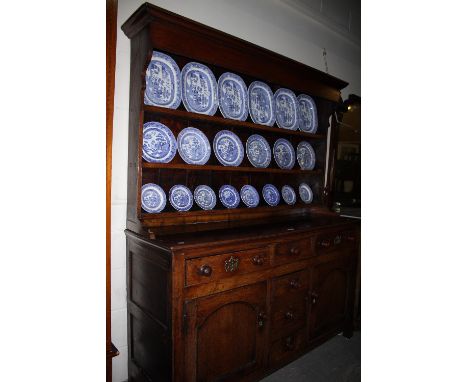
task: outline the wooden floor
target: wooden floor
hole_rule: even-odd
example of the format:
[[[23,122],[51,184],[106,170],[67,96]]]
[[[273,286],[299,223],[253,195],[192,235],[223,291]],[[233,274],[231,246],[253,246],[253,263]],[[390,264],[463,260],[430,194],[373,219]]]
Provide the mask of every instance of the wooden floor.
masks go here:
[[[288,365],[262,380],[261,382],[357,382],[361,381],[361,345],[360,332],[355,332],[352,338],[348,339],[340,335],[337,336]]]

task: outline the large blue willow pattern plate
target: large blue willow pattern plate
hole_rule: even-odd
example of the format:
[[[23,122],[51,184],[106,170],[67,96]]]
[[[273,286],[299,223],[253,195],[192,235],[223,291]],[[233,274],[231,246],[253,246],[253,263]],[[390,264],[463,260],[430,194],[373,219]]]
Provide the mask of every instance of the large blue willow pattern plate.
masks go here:
[[[220,188],[219,193],[219,197],[222,204],[227,208],[235,208],[239,205],[240,199],[238,191],[232,186],[230,185],[224,185]]]
[[[274,97],[275,108],[276,118],[276,122],[279,127],[290,130],[297,130],[298,126],[298,108],[297,99],[295,95],[290,89],[280,88],[275,92]]]
[[[248,99],[249,113],[251,118],[254,123],[272,126],[275,122],[275,104],[273,98],[273,93],[268,85],[260,81],[254,81],[249,85],[248,92]]]
[[[210,187],[206,185],[200,185],[195,188],[194,195],[194,199],[199,207],[205,210],[210,210],[214,208],[216,204],[216,195],[214,191]]]
[[[182,185],[175,185],[170,189],[169,194],[169,199],[170,203],[176,210],[181,211],[186,211],[190,210],[193,204],[193,196],[190,190],[186,186]]]
[[[294,190],[291,186],[287,185],[284,185],[282,188],[281,192],[283,199],[288,205],[292,205],[296,203],[296,194]]]
[[[315,153],[313,148],[307,141],[303,141],[298,144],[297,149],[297,160],[301,169],[304,170],[311,170],[314,168],[316,160]]]
[[[270,184],[266,184],[263,188],[262,193],[263,197],[267,204],[271,206],[275,206],[279,204],[280,199],[280,195],[278,190],[274,185]]]
[[[144,95],[144,103],[148,105],[158,106],[167,108],[176,109],[180,105],[181,99],[180,69],[174,60],[169,56],[160,52],[153,51],[151,60],[146,71],[146,87]]]
[[[143,125],[143,132],[142,155],[146,161],[156,163],[169,163],[174,157],[177,150],[177,144],[174,136],[170,129],[162,123],[156,122],[148,122]]]
[[[316,105],[314,101],[309,95],[302,94],[297,97],[298,105],[299,129],[304,132],[316,133],[318,126],[317,110]]]
[[[210,115],[214,115],[218,107],[217,86],[216,80],[211,70],[206,66],[202,64],[194,62],[190,62],[185,65],[181,72],[182,101],[186,109],[191,112]]]
[[[270,164],[271,158],[271,149],[266,139],[258,134],[252,134],[247,140],[246,145],[246,149],[247,157],[251,163],[254,167],[265,168]]]
[[[295,161],[295,154],[294,149],[291,143],[287,140],[283,138],[279,138],[274,144],[273,151],[274,157],[276,162],[281,169],[292,169],[294,165]]]
[[[240,195],[242,200],[246,206],[250,208],[258,206],[260,200],[259,195],[257,191],[253,186],[249,185],[244,185],[241,189]]]
[[[203,132],[196,128],[192,127],[187,127],[180,132],[177,138],[177,145],[179,154],[184,161],[189,164],[203,165],[209,160],[211,153],[211,149],[209,141]]]
[[[313,201],[313,194],[312,190],[309,185],[305,183],[301,183],[299,187],[299,194],[301,199],[304,203],[309,204]]]
[[[142,186],[141,193],[141,206],[143,210],[149,213],[159,213],[165,208],[166,204],[166,195],[162,188],[158,185],[151,183],[149,183]]]
[[[248,107],[247,105],[248,101],[247,88],[241,77],[233,73],[226,72],[221,75],[218,80],[218,100],[221,113],[223,117],[236,120],[245,121],[248,115]]]
[[[244,157],[244,149],[241,140],[233,133],[227,130],[220,130],[215,136],[213,143],[213,148],[215,155],[219,162],[225,166],[239,166],[242,161]]]

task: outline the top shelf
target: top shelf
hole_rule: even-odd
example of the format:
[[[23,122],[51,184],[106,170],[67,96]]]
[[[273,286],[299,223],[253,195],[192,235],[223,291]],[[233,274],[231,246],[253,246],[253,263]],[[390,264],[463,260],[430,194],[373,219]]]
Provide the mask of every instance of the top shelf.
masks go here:
[[[172,118],[193,120],[230,127],[240,127],[260,131],[286,135],[287,136],[295,136],[304,137],[309,139],[320,140],[325,139],[327,135],[319,134],[311,134],[306,132],[289,130],[276,127],[271,127],[254,123],[229,119],[217,116],[213,116],[195,113],[182,110],[172,109],[154,106],[144,105],[144,111],[150,113]]]

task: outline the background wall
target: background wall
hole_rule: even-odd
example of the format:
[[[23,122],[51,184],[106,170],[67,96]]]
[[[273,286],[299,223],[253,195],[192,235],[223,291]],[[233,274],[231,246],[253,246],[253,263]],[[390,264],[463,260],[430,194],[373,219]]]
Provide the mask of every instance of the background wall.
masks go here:
[[[199,0],[195,1],[179,0],[152,0],[151,3],[256,44],[326,72],[323,56],[323,47],[327,53],[326,57],[329,73],[350,83],[342,92],[344,100],[351,93],[360,95],[360,0],[239,0],[235,1],[223,0]],[[129,89],[130,51],[130,41],[119,28],[144,1],[140,0],[119,0],[118,9],[118,22],[116,68],[112,177],[112,226],[111,230],[112,262],[111,268],[112,288],[111,292],[112,306],[111,316],[112,340],[119,350],[121,354],[113,360],[113,381],[120,382],[127,380],[126,303],[125,264],[125,245],[126,195]]]

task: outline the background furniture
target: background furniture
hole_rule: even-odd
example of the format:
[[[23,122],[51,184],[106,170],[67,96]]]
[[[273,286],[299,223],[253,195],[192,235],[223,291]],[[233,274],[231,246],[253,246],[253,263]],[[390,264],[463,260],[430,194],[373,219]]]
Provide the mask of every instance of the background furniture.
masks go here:
[[[330,210],[333,192],[332,178],[336,154],[336,122],[333,115],[345,82],[269,51],[145,3],[121,28],[131,40],[131,63],[127,211],[127,297],[128,311],[129,381],[243,381],[257,380],[341,331],[350,337],[352,328],[357,239],[356,222],[340,218]],[[239,74],[247,84],[256,79],[269,84],[273,91],[281,87],[313,96],[318,108],[319,126],[316,135],[225,119],[219,113],[209,116],[186,112],[182,105],[176,110],[143,105],[144,75],[153,50],[169,53],[181,68],[189,61],[200,62],[210,67],[217,78],[224,72],[230,71]],[[295,167],[291,170],[281,170],[273,163],[266,169],[253,168],[245,158],[239,167],[224,167],[213,156],[205,166],[186,165],[178,155],[168,164],[145,163],[141,159],[142,127],[146,121],[159,121],[168,126],[176,136],[181,129],[191,125],[201,129],[211,141],[217,130],[228,129],[236,133],[244,143],[250,134],[259,133],[271,143],[279,137],[287,138],[296,146],[302,139],[310,142],[316,151],[317,164],[314,170],[305,171]],[[221,205],[210,211],[193,209],[184,213],[167,210],[157,214],[145,213],[141,208],[141,185],[151,182],[157,183],[167,192],[173,184],[183,184],[191,189],[200,184],[209,184],[216,192],[222,184],[230,184],[238,189],[245,184],[253,184],[259,191],[266,182],[280,187],[288,183],[296,189],[301,182],[309,183],[315,194],[314,204],[297,203],[293,206],[283,204],[275,207],[264,205],[254,208],[225,209]],[[328,152],[327,137],[331,138]]]

